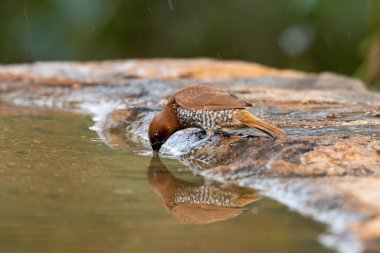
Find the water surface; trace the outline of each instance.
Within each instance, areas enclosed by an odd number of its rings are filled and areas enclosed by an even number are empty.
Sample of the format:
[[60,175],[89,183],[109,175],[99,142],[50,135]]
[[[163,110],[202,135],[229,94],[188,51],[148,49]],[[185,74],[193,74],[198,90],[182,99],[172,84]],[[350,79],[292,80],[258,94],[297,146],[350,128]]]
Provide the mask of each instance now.
[[[289,210],[285,206],[266,198],[251,190],[205,182],[192,174],[178,161],[165,159],[151,161],[151,157],[137,155],[143,148],[127,143],[127,151],[113,150],[99,140],[96,133],[88,129],[93,124],[87,116],[58,112],[14,108],[8,113],[1,111],[0,122],[0,252],[293,252],[332,252],[318,243],[318,236],[327,229],[322,225]],[[223,201],[217,200],[222,195]],[[189,200],[194,203],[184,203]]]

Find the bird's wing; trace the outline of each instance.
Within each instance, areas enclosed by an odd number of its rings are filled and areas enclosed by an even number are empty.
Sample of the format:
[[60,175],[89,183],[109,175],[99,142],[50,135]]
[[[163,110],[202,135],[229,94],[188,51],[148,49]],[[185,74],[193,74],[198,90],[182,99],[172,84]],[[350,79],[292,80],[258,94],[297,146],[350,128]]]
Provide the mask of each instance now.
[[214,110],[233,109],[251,107],[253,105],[241,99],[235,95],[229,92],[224,90],[206,86],[192,86],[183,89],[177,92],[173,96],[174,100],[177,104],[183,108],[190,110]]

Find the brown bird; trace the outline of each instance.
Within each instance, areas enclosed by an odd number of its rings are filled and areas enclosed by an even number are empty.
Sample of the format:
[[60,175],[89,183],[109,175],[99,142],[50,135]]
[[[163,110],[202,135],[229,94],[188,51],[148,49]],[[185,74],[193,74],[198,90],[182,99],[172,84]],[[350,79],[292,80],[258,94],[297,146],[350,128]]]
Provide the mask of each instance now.
[[191,86],[180,90],[170,97],[163,110],[156,115],[150,123],[148,135],[152,147],[154,151],[158,151],[161,147],[172,134],[179,130],[191,127],[200,128],[206,130],[208,134],[212,134],[212,130],[226,129],[255,128],[273,137],[284,137],[285,133],[276,127],[263,121],[244,108],[252,107],[252,105],[233,94],[224,90],[207,86],[197,85],[199,86]]

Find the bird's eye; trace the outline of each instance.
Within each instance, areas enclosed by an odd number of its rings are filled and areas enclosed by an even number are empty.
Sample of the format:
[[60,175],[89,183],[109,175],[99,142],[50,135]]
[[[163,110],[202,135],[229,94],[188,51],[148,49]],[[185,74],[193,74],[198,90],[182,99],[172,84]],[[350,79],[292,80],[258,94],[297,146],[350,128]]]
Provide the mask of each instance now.
[[154,135],[154,139],[160,139],[160,134],[159,133],[155,133]]

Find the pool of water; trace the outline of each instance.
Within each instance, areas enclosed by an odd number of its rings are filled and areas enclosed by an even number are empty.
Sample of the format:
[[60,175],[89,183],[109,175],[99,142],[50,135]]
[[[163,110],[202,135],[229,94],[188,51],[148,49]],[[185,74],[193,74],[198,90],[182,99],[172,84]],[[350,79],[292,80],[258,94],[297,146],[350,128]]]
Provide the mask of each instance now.
[[205,181],[191,173],[179,161],[138,155],[145,148],[136,146],[132,143],[125,143],[127,149],[123,151],[111,149],[98,139],[97,133],[88,129],[93,124],[88,116],[52,111],[9,108],[0,110],[0,215],[0,252],[273,252],[332,252],[318,243],[318,236],[327,229],[322,225],[291,211],[287,207],[267,198],[262,198],[256,191],[230,186],[224,186],[214,182]]

